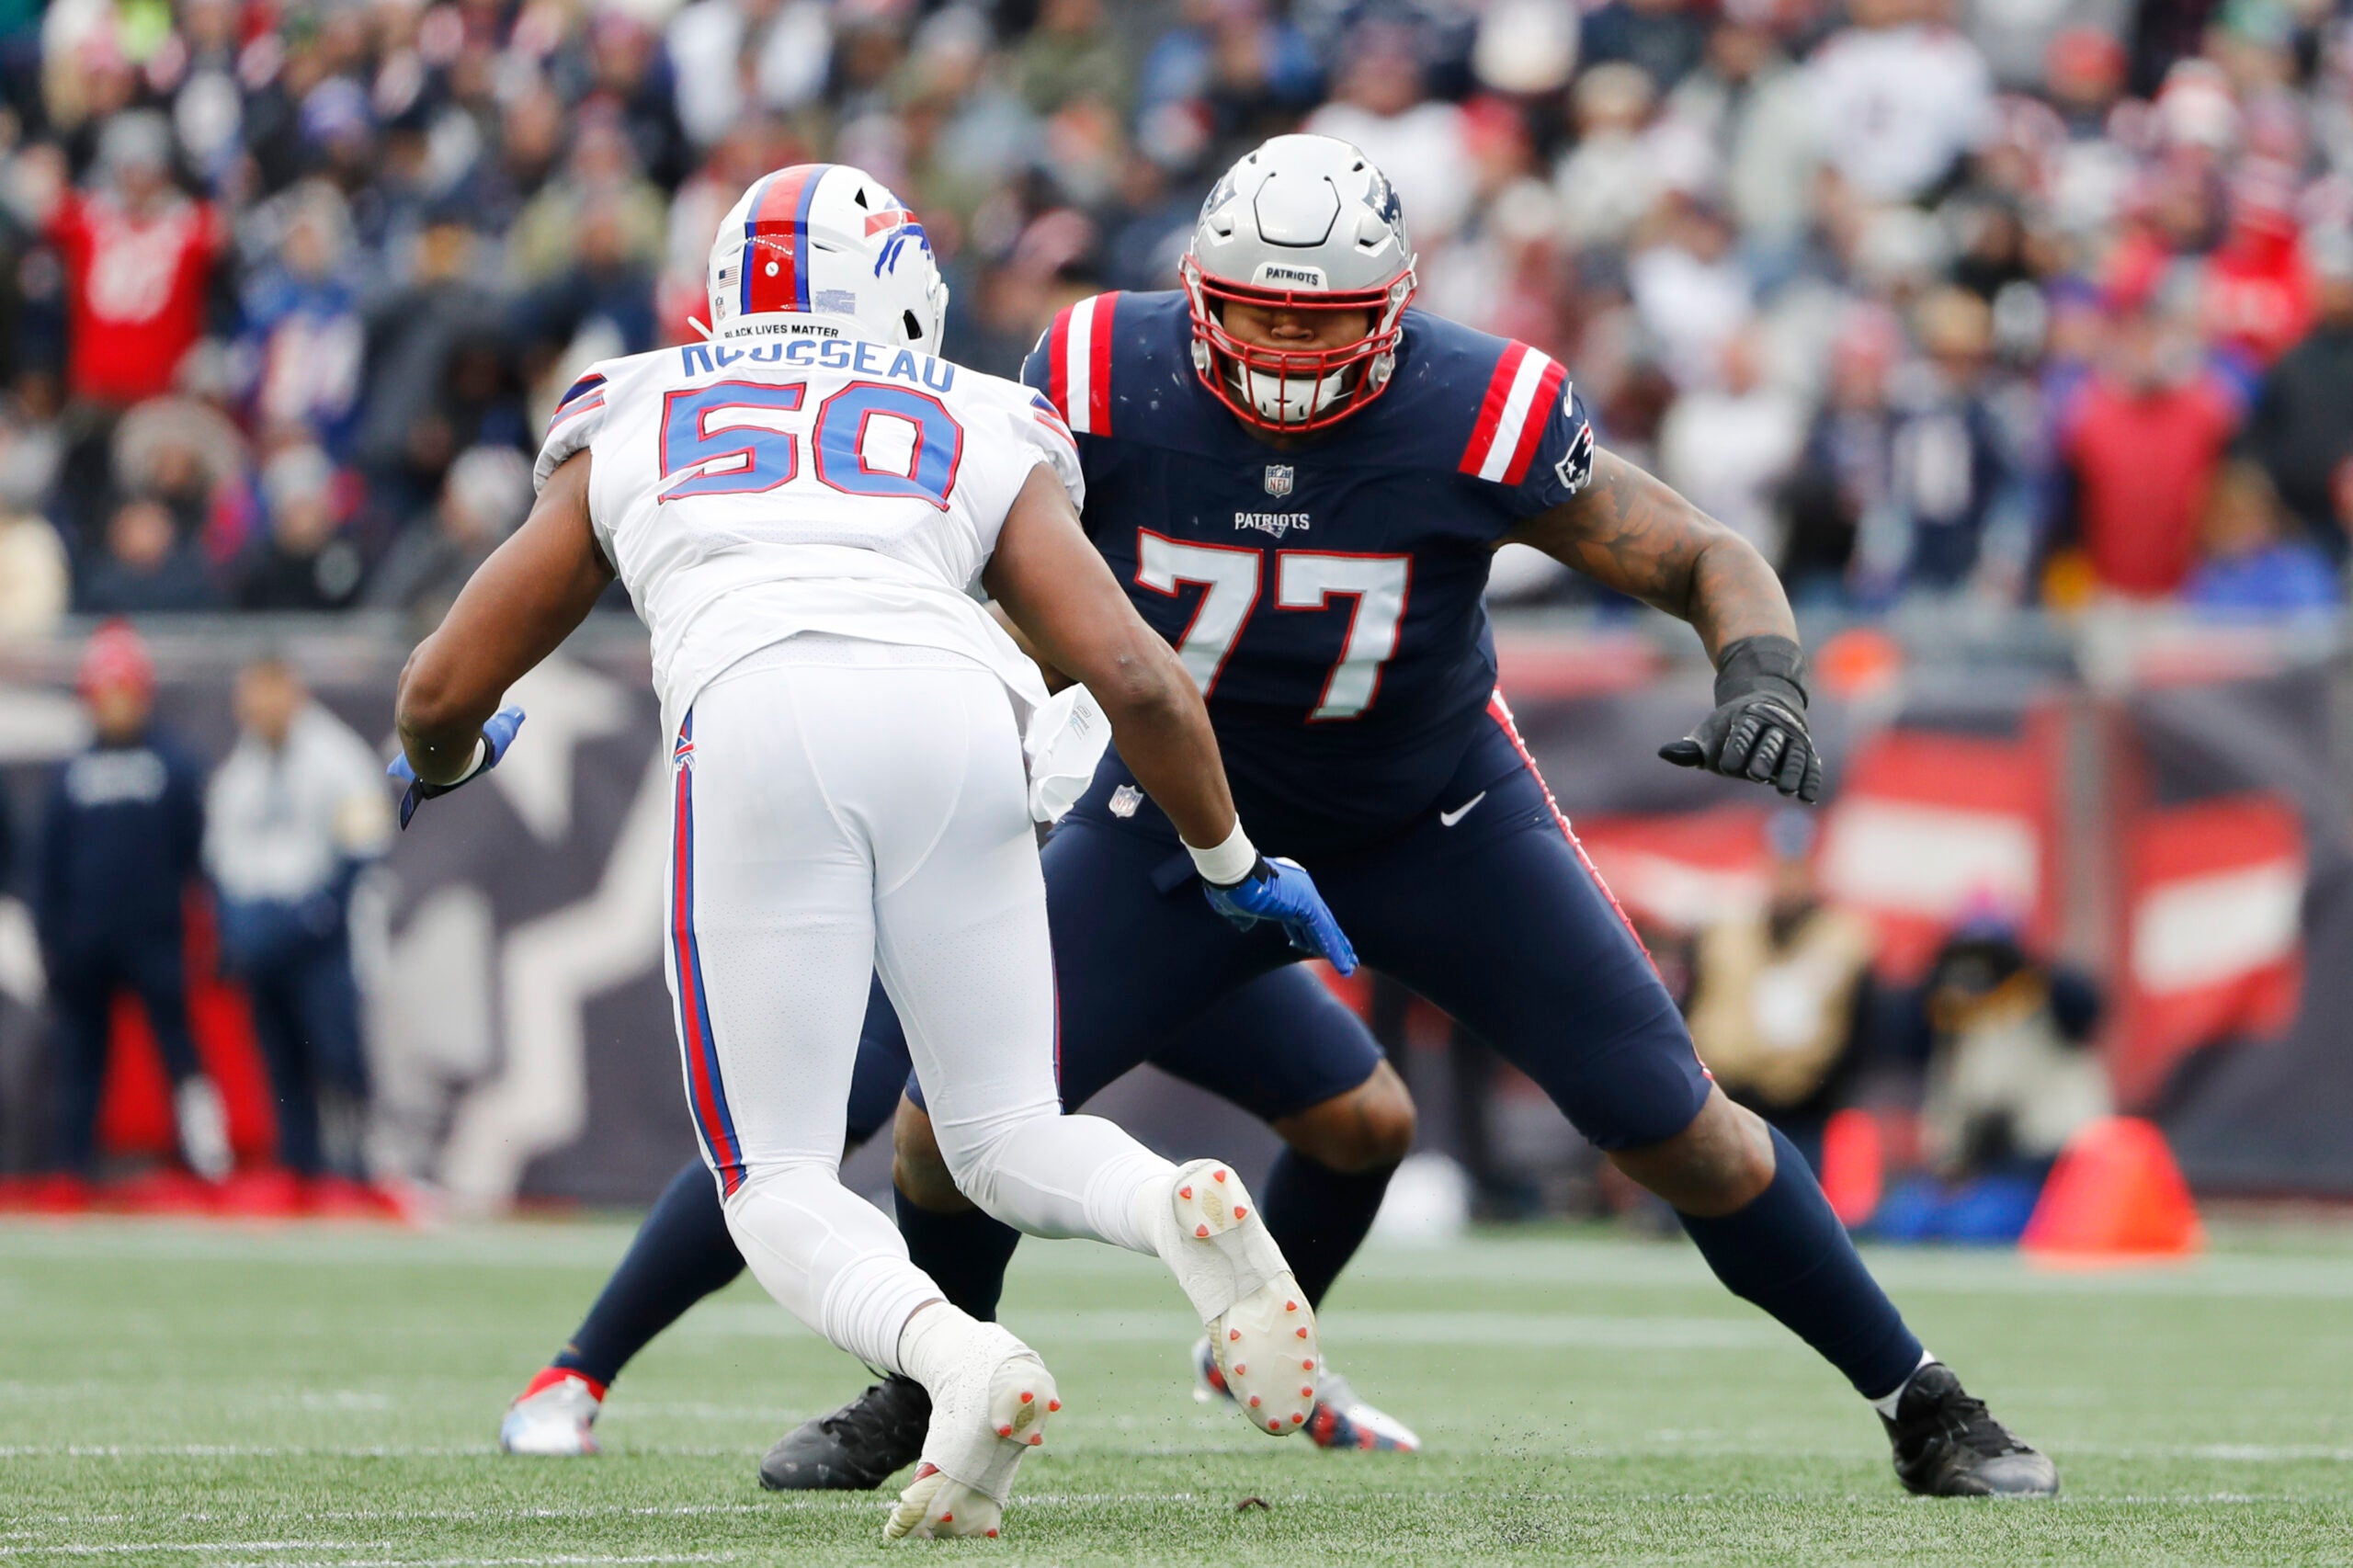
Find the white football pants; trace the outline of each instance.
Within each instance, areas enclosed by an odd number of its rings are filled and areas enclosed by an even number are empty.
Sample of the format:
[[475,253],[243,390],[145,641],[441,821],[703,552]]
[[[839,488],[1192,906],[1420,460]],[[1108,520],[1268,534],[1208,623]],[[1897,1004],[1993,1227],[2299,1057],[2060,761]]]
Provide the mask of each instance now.
[[981,666],[950,654],[838,639],[793,638],[733,666],[699,695],[676,739],[668,973],[681,1036],[687,1091],[707,1160],[720,1182],[731,1233],[756,1278],[788,1310],[851,1355],[897,1371],[901,1328],[939,1290],[910,1262],[895,1225],[838,1183],[847,1100],[871,974],[877,971],[899,1013],[943,1155],[961,1191],[995,1217],[1035,1235],[1090,1237],[1151,1253],[1134,1217],[1139,1191],[1173,1168],[1103,1119],[1062,1116],[1055,1077],[1055,1002],[1043,883],[1029,809],[1020,738],[1003,683]]

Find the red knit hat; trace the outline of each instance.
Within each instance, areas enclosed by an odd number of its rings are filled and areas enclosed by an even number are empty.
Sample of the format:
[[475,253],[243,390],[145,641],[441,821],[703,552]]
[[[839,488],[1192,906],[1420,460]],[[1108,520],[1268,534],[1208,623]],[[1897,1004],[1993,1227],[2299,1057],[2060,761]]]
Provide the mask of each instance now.
[[143,641],[127,620],[118,618],[104,623],[92,637],[84,653],[77,674],[77,688],[85,698],[102,689],[129,687],[142,696],[152,695],[155,683],[155,665]]

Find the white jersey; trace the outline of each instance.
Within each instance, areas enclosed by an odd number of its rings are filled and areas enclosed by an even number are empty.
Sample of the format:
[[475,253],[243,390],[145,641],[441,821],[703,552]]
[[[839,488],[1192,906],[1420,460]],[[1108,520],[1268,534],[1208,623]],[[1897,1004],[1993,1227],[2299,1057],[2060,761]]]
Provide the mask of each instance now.
[[1077,506],[1084,494],[1074,444],[1058,415],[1032,390],[915,352],[855,338],[812,320],[793,335],[671,347],[597,363],[577,381],[558,408],[534,472],[540,487],[562,461],[585,448],[594,453],[588,500],[593,530],[652,632],[654,679],[672,733],[706,683],[745,655],[804,631],[946,652],[980,662],[1003,678],[1025,721],[1045,696],[1038,673],[972,596],[1011,505],[1035,466],[1050,465]]

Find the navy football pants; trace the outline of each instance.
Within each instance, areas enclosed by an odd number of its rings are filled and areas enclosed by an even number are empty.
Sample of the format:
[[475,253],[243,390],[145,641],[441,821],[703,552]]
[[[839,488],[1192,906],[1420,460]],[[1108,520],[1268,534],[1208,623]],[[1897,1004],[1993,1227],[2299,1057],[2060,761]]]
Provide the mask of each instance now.
[[[1429,810],[1393,838],[1364,850],[1304,859],[1363,961],[1406,984],[1455,1017],[1540,1085],[1586,1138],[1605,1151],[1639,1147],[1679,1134],[1699,1113],[1710,1086],[1676,1006],[1618,907],[1578,848],[1498,699],[1450,785]],[[1297,956],[1273,926],[1238,933],[1203,898],[1188,855],[1149,802],[1125,823],[1088,812],[1067,820],[1044,849],[1058,978],[1064,1104],[1071,1108],[1145,1059],[1272,1119],[1362,1083],[1373,1063],[1323,1049],[1267,1051],[1262,1042],[1283,1038],[1238,987],[1290,964]],[[883,1006],[870,1010],[865,1051],[898,1050],[895,1020]]]

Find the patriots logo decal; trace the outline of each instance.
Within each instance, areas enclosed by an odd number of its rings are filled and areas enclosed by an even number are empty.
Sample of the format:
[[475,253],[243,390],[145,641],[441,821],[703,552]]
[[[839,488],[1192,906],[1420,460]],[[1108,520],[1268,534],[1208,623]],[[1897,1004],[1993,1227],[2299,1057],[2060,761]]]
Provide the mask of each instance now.
[[[1596,448],[1596,441],[1590,421],[1582,422],[1555,469],[1555,474],[1564,490],[1572,496],[1581,491],[1590,480]],[[1564,400],[1564,407],[1571,405]]]

